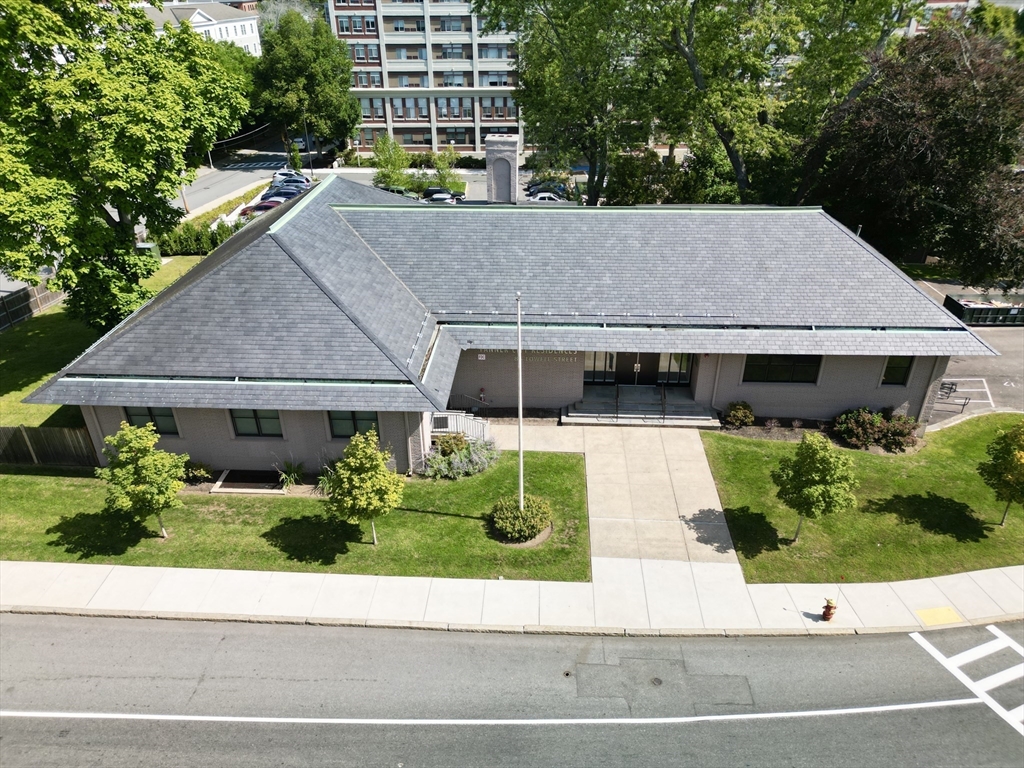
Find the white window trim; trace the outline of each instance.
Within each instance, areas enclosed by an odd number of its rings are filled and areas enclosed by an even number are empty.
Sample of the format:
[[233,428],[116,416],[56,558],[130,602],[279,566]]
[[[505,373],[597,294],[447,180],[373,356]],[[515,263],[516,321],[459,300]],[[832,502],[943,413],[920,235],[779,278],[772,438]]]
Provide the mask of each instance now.
[[883,384],[883,381],[889,358],[893,356],[905,356],[903,355],[890,355],[888,356],[883,356],[881,368],[876,385],[876,389],[893,389],[901,387],[905,389],[909,387],[920,356],[916,355],[912,356],[911,364],[907,372],[906,380],[902,385],[898,384]]

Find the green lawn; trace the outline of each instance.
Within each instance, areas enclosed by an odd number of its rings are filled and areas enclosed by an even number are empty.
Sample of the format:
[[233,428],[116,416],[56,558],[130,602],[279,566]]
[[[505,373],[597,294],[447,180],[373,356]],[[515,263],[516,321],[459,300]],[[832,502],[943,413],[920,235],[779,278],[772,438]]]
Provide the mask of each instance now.
[[192,268],[201,260],[202,256],[174,256],[166,263],[162,264],[155,274],[142,281],[142,285],[157,294],[173,283]]
[[0,469],[0,550],[8,560],[73,561],[135,565],[451,577],[587,581],[590,575],[585,476],[582,455],[528,452],[525,457],[526,491],[550,499],[555,515],[553,536],[541,546],[529,549],[508,548],[489,537],[484,517],[496,497],[517,492],[517,463],[515,453],[505,453],[496,465],[481,475],[456,481],[407,480],[402,508],[377,521],[378,547],[373,547],[368,524],[361,526],[325,519],[319,500],[301,497],[182,494],[186,506],[163,517],[171,537],[161,540],[154,520],[132,530],[113,525],[103,513],[104,485],[84,472],[6,466]]
[[859,482],[857,509],[805,522],[797,544],[788,543],[797,527],[797,515],[778,501],[768,473],[795,450],[795,443],[748,439],[722,434],[701,434],[746,580],[757,583],[802,582],[872,582],[919,578],[1024,563],[1024,513],[1019,505],[1012,509],[1005,529],[998,526],[1005,505],[995,501],[993,492],[980,480],[975,467],[986,458],[985,447],[1000,428],[1007,429],[1022,417],[1012,414],[997,414],[976,418],[928,435],[926,445],[914,455],[877,455],[849,450]]
[[[34,405],[22,404],[21,400],[74,359],[99,337],[98,333],[80,321],[68,317],[63,306],[57,306],[18,324],[0,334],[0,426],[16,426],[79,427],[85,425],[78,406]],[[142,283],[157,293],[172,283],[197,263],[201,257],[177,257],[162,265],[155,274]]]
[[937,281],[948,281],[955,280],[955,272],[950,266],[941,263],[923,264],[898,263],[897,266],[906,274],[914,280]]

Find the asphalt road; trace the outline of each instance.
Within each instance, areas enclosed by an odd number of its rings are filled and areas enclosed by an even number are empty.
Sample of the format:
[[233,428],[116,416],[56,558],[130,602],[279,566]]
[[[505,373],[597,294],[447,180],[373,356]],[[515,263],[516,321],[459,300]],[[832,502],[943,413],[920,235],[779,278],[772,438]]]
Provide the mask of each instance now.
[[[1019,766],[1024,764],[1024,738],[905,634],[803,638],[603,638],[464,634],[422,631],[107,619],[3,614],[0,618],[0,759],[2,766],[156,765],[549,766],[654,765],[755,766]],[[979,645],[994,637],[983,627],[928,633],[925,637],[947,656]],[[1019,656],[1006,649],[969,665],[975,680],[1020,662]],[[1020,679],[992,693],[1008,709],[1024,703]],[[1024,627],[1019,623],[1001,627],[1019,643],[1024,637]],[[643,718],[688,718],[710,715],[711,720],[663,722]],[[75,720],[69,713],[105,713],[111,717]],[[862,712],[820,713],[864,707]],[[243,720],[196,720],[211,716]],[[122,719],[128,713],[150,719]]]
[[[968,413],[994,407],[1024,410],[1024,327],[988,327],[981,326],[971,328],[979,336],[999,352],[1001,356],[977,357],[951,357],[943,380],[956,382],[958,389],[954,401],[960,397],[971,397],[971,402],[964,411]],[[961,413],[959,405],[938,400],[933,413],[932,424]]]
[[[220,163],[214,171],[206,167],[200,169],[198,178],[190,185],[184,188],[184,196],[191,211],[221,198],[241,193],[238,191],[249,185],[265,179],[269,181],[274,171],[282,167],[286,162],[284,153],[262,152],[258,154],[237,155],[235,159]],[[184,207],[180,195],[173,203],[179,208]]]

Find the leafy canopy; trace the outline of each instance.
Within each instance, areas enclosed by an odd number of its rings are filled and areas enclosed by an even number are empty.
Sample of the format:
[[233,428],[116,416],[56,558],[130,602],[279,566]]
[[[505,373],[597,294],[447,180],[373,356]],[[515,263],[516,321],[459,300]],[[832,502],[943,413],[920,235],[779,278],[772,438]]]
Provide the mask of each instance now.
[[623,0],[476,0],[475,9],[487,17],[489,31],[494,31],[501,22],[517,34],[517,84],[513,97],[522,110],[528,143],[543,147],[546,153],[573,161],[582,156],[589,166],[587,185],[588,205],[597,205],[607,176],[609,159],[622,150],[643,147],[650,135],[652,116],[643,96],[649,86],[644,59],[637,57],[637,30],[630,20],[636,6]]
[[823,159],[807,201],[821,204],[850,228],[863,224],[863,236],[893,260],[914,261],[925,255],[937,256],[954,267],[961,282],[972,286],[1001,280],[1010,285],[1024,285],[1024,187],[1012,167],[1024,154],[1024,62],[1008,55],[1002,42],[949,26],[901,42],[898,52],[879,61],[877,79],[857,101],[837,111],[810,151]]
[[118,433],[104,438],[105,447],[102,451],[109,461],[108,466],[96,469],[96,476],[107,483],[107,510],[142,520],[171,508],[183,506],[176,494],[184,487],[183,478],[188,455],[167,452],[154,448],[159,438],[152,423],[137,428],[122,421]]
[[376,169],[372,183],[377,187],[396,186],[405,186],[409,180],[410,158],[405,149],[394,139],[386,134],[382,134],[376,138],[373,148],[374,165]]
[[144,13],[126,0],[62,5],[58,10],[42,0],[23,0],[5,6],[0,16],[0,51],[5,74],[0,80],[0,267],[8,276],[37,284],[42,267],[57,268],[51,287],[71,292],[70,310],[96,328],[107,329],[149,297],[137,280],[152,273],[158,264],[133,252],[142,223],[153,234],[168,232],[182,215],[172,203],[181,185],[191,182],[203,155],[219,135],[235,129],[246,104],[236,81],[217,64],[210,44],[185,25],[176,30],[168,26],[160,38]]
[[352,66],[345,43],[334,36],[329,25],[321,16],[308,20],[296,10],[288,10],[281,15],[275,27],[267,27],[262,34],[262,54],[255,69],[253,105],[278,127],[284,139],[298,131],[300,136],[307,127],[310,135],[329,140],[350,138],[361,120],[359,102],[349,94]]
[[857,485],[852,469],[852,460],[834,447],[827,437],[818,433],[806,432],[797,448],[795,457],[782,459],[778,468],[771,472],[771,478],[778,488],[777,495],[778,499],[802,516],[812,518],[852,508],[856,502],[853,492]]
[[344,457],[325,469],[319,480],[318,489],[324,497],[324,503],[330,514],[345,519],[371,520],[387,514],[401,503],[404,489],[404,479],[386,466],[392,458],[390,452],[379,447],[375,428],[363,433],[354,434],[344,452]]
[[989,459],[979,465],[978,472],[986,484],[995,492],[997,500],[1024,505],[1024,419],[1007,431],[1001,431],[986,448]]

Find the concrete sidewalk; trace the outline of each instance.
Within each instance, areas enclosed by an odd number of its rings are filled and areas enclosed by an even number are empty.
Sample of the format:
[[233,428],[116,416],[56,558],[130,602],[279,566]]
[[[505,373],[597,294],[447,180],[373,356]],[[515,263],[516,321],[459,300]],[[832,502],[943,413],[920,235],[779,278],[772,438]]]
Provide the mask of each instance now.
[[[526,426],[523,439],[527,450],[579,452],[586,456],[592,556],[592,583],[540,582],[158,568],[0,561],[0,610],[215,620],[274,621],[477,631],[591,633],[629,635],[842,633],[914,630],[1024,618],[1024,565],[888,584],[745,584],[697,431],[655,428]],[[516,427],[491,425],[500,449],[516,448]],[[821,622],[820,612],[826,598],[838,599],[839,607],[833,622]]]

